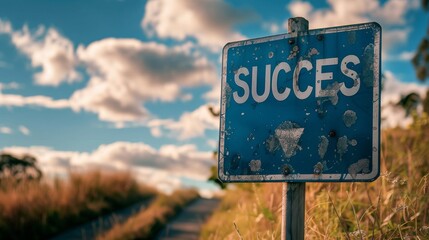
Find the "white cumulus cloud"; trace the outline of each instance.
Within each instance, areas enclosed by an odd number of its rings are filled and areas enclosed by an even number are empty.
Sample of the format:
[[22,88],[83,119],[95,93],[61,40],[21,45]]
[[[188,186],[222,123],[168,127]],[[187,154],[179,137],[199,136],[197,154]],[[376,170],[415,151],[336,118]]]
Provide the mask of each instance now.
[[0,93],[2,90],[13,89],[17,89],[19,88],[19,84],[15,82],[4,83],[0,82]]
[[[154,42],[145,42],[135,39],[122,39],[108,38],[93,42],[87,46],[80,45],[75,52],[72,42],[64,37],[54,28],[47,29],[42,25],[35,32],[31,32],[26,25],[20,30],[14,31],[8,21],[0,21],[0,33],[9,34],[12,42],[19,50],[30,58],[33,67],[41,67],[41,71],[34,76],[37,84],[56,86],[65,81],[71,82],[79,79],[80,75],[75,69],[77,63],[86,68],[90,78],[85,87],[77,90],[67,99],[54,99],[48,96],[39,95],[31,96],[24,96],[16,94],[6,94],[1,91],[17,87],[14,83],[0,83],[0,106],[13,107],[25,107],[29,106],[51,108],[70,108],[76,112],[83,110],[97,114],[100,120],[114,122],[118,127],[123,126],[127,123],[147,123],[151,116],[144,104],[149,101],[157,101],[170,102],[178,100],[188,101],[193,98],[192,94],[183,92],[184,89],[203,85],[214,86],[218,83],[217,78],[218,74],[215,65],[199,52],[193,43],[187,42],[177,46],[169,46]],[[184,130],[180,130],[180,138],[187,138],[193,134],[200,135],[200,133],[192,133],[188,126]],[[190,118],[197,118],[193,116],[185,116],[180,120],[181,126],[189,125]],[[153,136],[161,136],[162,132],[152,127]],[[168,125],[170,129],[178,129],[180,125],[173,123]]]
[[54,28],[46,28],[41,26],[34,32],[30,31],[27,25],[24,25],[22,29],[14,31],[9,27],[0,25],[0,32],[10,34],[12,42],[16,47],[16,48],[30,59],[32,67],[37,68],[41,68],[41,71],[35,74],[34,77],[36,84],[42,85],[57,86],[64,82],[74,82],[80,80],[81,76],[75,69],[77,62],[72,42],[63,36]]
[[222,0],[177,0],[173,1],[167,0],[153,0],[146,3],[145,13],[141,23],[144,30],[148,33],[163,38],[170,38],[178,40],[183,40],[189,37],[195,38],[200,44],[217,50],[228,42],[235,40],[240,40],[245,38],[243,35],[233,30],[233,26],[256,16],[248,11],[239,10],[234,8]]
[[135,39],[116,39],[110,38],[91,43],[88,47],[78,46],[78,57],[86,66],[91,77],[86,87],[75,92],[71,98],[73,109],[77,111],[81,109],[96,113],[101,120],[120,123],[127,122],[138,122],[147,118],[149,114],[143,104],[148,101],[161,101],[170,102],[179,98],[189,99],[189,94],[183,94],[181,89],[204,85],[212,85],[216,80],[217,74],[213,65],[204,57],[193,50],[190,44],[173,47],[169,47],[153,42],[146,43]]
[[30,131],[26,126],[21,125],[20,127],[19,125],[19,131],[24,135],[28,135],[26,136],[30,135],[31,132]]
[[11,128],[7,127],[0,127],[0,133],[3,134],[12,134],[12,132],[13,132]]
[[396,55],[392,55],[390,56],[386,59],[383,60],[390,61],[409,61],[415,56],[416,52],[414,51],[404,51],[399,54]]
[[[385,55],[393,45],[406,42],[410,29],[406,24],[406,15],[410,10],[418,8],[418,1],[390,0],[382,4],[376,0],[363,0],[359,1],[337,0],[328,0],[329,8],[315,9],[311,3],[307,1],[292,1],[287,7],[293,17],[303,17],[310,21],[310,29],[353,24],[375,21],[379,22],[383,28],[383,49]],[[285,21],[284,28],[287,28],[287,21]]]
[[329,8],[315,9],[312,4],[306,1],[294,1],[287,6],[288,9],[294,17],[303,17],[310,21],[310,28],[319,28],[342,25],[352,24],[375,20],[379,21],[383,24],[390,25],[403,25],[406,23],[405,16],[410,9],[414,9],[418,7],[415,1],[389,0],[383,4],[376,0],[369,0],[355,1],[351,2],[346,0],[328,0]]
[[12,32],[12,26],[10,22],[8,21],[7,21],[0,19],[0,33],[6,33],[8,34]]
[[48,108],[57,109],[69,108],[70,104],[68,99],[59,99],[57,100],[50,97],[41,95],[31,96],[23,96],[15,94],[3,94],[0,90],[0,106],[13,107],[23,107],[27,106]]
[[384,73],[385,77],[385,81],[383,85],[381,108],[382,126],[387,128],[392,127],[406,127],[412,123],[412,116],[406,116],[405,110],[401,107],[396,105],[401,99],[401,98],[411,93],[417,93],[423,100],[426,96],[426,91],[428,90],[428,86],[416,84],[417,83],[405,83],[396,78],[392,72],[388,71]]
[[143,143],[121,142],[115,142],[110,144],[101,145],[92,152],[60,151],[48,147],[38,146],[26,147],[14,146],[3,148],[0,152],[13,154],[19,156],[27,154],[33,155],[38,161],[38,165],[47,176],[51,176],[66,175],[70,170],[77,171],[83,171],[93,169],[102,169],[108,171],[128,171],[135,172],[139,179],[149,184],[152,184],[163,190],[170,190],[181,186],[181,179],[186,178],[197,182],[204,183],[210,174],[210,166],[215,163],[212,158],[212,153],[199,151],[195,145],[184,145],[180,146],[170,145],[165,145],[157,149]]
[[281,28],[282,27],[278,24],[270,22],[265,22],[267,23],[263,23],[262,27],[272,34],[278,34],[280,32]]
[[219,119],[213,116],[209,110],[209,105],[202,105],[193,111],[183,113],[178,120],[166,119],[156,119],[149,121],[148,125],[151,129],[151,133],[156,137],[159,137],[163,135],[167,132],[167,136],[181,140],[191,139],[197,137],[203,137],[207,130],[217,130],[219,126]]

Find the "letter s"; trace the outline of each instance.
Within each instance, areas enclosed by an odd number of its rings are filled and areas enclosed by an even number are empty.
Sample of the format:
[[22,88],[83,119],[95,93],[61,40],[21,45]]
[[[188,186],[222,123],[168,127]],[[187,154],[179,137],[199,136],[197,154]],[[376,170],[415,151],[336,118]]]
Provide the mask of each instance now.
[[239,96],[236,90],[233,93],[233,99],[239,104],[246,102],[249,96],[249,87],[246,82],[241,79],[240,80],[240,75],[244,74],[242,75],[246,76],[249,75],[249,71],[247,68],[243,67],[242,67],[238,69],[234,76],[234,81],[237,85],[238,86],[242,88],[244,92],[242,96]]
[[356,71],[347,68],[347,64],[350,62],[356,65],[360,63],[360,61],[358,57],[354,55],[347,55],[341,62],[341,72],[346,76],[352,79],[354,82],[353,86],[351,88],[347,88],[344,83],[340,89],[342,93],[346,96],[351,96],[355,95],[358,91],[360,87],[360,79]]

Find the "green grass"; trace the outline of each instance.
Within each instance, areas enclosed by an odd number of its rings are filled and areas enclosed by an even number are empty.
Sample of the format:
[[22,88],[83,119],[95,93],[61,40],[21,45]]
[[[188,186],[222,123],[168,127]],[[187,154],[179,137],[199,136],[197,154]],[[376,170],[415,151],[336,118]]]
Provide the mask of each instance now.
[[142,210],[134,216],[130,218],[125,222],[120,224],[115,225],[112,229],[96,239],[100,240],[113,240],[115,239],[120,240],[143,239],[153,239],[160,230],[167,224],[168,220],[172,218],[179,213],[182,208],[198,197],[197,191],[190,189],[192,190],[180,190],[176,191],[170,195],[159,195],[151,205],[146,209]]
[[[382,131],[381,169],[381,176],[375,181],[371,183],[306,183],[306,200],[305,239],[429,239],[429,125],[427,119],[417,119],[417,122],[408,130],[394,129]],[[203,228],[201,239],[276,239],[280,239],[281,223],[281,207],[282,183],[268,184],[237,184],[227,191],[219,208]]]
[[45,239],[75,225],[85,222],[110,211],[124,207],[141,200],[155,195],[156,191],[149,187],[139,185],[129,173],[115,173],[109,174],[97,172],[90,172],[82,174],[72,173],[67,180],[56,180],[53,182],[24,181],[19,183],[13,182],[1,182],[0,187],[0,239]]

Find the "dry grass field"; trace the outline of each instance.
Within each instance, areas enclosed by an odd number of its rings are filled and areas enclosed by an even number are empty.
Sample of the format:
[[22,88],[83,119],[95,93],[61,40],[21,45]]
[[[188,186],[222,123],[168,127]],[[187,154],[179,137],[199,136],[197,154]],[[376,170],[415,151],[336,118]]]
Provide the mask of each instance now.
[[146,198],[156,196],[156,191],[152,188],[140,185],[135,180],[129,173],[113,173],[90,172],[78,174],[76,173],[71,173],[68,179],[49,182],[43,181],[1,182],[0,187],[0,239],[45,239],[77,224],[85,222],[103,214],[129,205]]
[[[429,239],[429,122],[427,117],[416,119],[414,124],[408,129],[390,129],[382,132],[381,175],[376,181],[369,183],[306,183],[306,198],[305,239]],[[236,184],[228,190],[218,210],[204,227],[201,239],[280,239],[282,187],[281,182],[271,184]]]

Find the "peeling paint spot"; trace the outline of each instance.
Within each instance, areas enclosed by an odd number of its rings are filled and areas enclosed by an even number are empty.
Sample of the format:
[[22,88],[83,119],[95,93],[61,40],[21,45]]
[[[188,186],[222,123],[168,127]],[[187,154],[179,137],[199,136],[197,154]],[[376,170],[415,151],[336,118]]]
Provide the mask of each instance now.
[[354,31],[349,31],[347,35],[349,45],[350,44],[355,44],[356,40],[356,32]]
[[290,54],[287,59],[288,60],[290,60],[296,57],[299,52],[299,48],[298,46],[294,46],[292,50],[291,49]]
[[348,149],[348,141],[347,136],[343,136],[338,139],[337,146],[337,152],[340,156],[340,160],[342,160],[342,155],[346,153]]
[[351,127],[354,123],[355,125],[355,123],[357,119],[356,112],[355,112],[351,110],[346,110],[343,115],[343,119],[344,123],[346,126],[347,127]]
[[361,173],[366,174],[370,172],[369,166],[370,162],[368,159],[364,158],[359,160],[355,163],[351,164],[348,169],[348,172],[354,179],[358,173]]
[[317,105],[316,112],[321,116],[323,116],[326,112],[325,108],[323,107],[324,103],[330,101],[333,106],[337,105],[339,99],[338,96],[338,92],[343,84],[343,83],[334,82],[325,89],[321,90],[320,89],[319,97],[317,97]]
[[304,59],[309,60],[311,60],[312,56],[317,55],[319,55],[319,51],[315,48],[310,48],[307,53],[307,54],[300,57],[300,61]]
[[275,55],[274,54],[271,50],[268,55],[269,58],[271,58]]
[[357,145],[357,141],[355,139],[351,139],[353,140],[348,141],[348,144],[352,146],[356,146]]
[[279,150],[280,144],[278,140],[274,135],[270,135],[265,142],[265,144],[267,151],[273,154],[278,148]]
[[323,159],[326,153],[329,143],[329,142],[328,138],[324,136],[320,136],[320,142],[318,146],[318,152],[321,159]]
[[287,176],[293,172],[293,170],[292,166],[291,166],[287,164],[286,164],[282,166],[282,170],[281,170],[283,174],[283,175]]
[[331,101],[331,102],[333,105],[337,105],[338,101],[338,92],[343,84],[343,83],[334,82],[325,89],[320,90],[319,95],[318,105],[320,106],[322,104],[326,101]]
[[320,116],[325,116],[323,115],[327,112],[324,109],[323,105],[323,101],[319,100],[317,102],[318,107],[317,105],[317,108],[315,110],[318,114]]
[[309,51],[308,55],[309,59],[310,57],[315,55],[319,55],[319,51],[315,48],[311,48]]
[[320,162],[319,162],[313,167],[314,171],[313,171],[315,175],[319,175],[322,174],[324,167],[324,165]]
[[230,105],[231,98],[232,94],[232,89],[227,82],[224,89],[225,93],[225,96],[224,94],[222,101],[226,103],[226,104],[227,109]]
[[281,146],[286,157],[289,158],[295,155],[296,153],[296,149],[301,147],[298,144],[300,138],[304,131],[304,128],[301,128],[298,124],[290,122],[291,121],[286,121],[281,124],[275,129],[275,135],[277,138]]
[[250,133],[247,138],[247,141],[255,140],[255,137],[253,133]]
[[231,161],[231,165],[230,169],[234,170],[238,169],[240,163],[241,157],[239,154],[235,154],[232,158]]
[[261,166],[261,161],[259,160],[251,160],[249,164],[249,166],[252,172],[255,172],[260,170]]
[[374,85],[374,44],[371,43],[366,46],[364,50],[363,59],[363,82],[365,83],[366,87],[373,87]]

